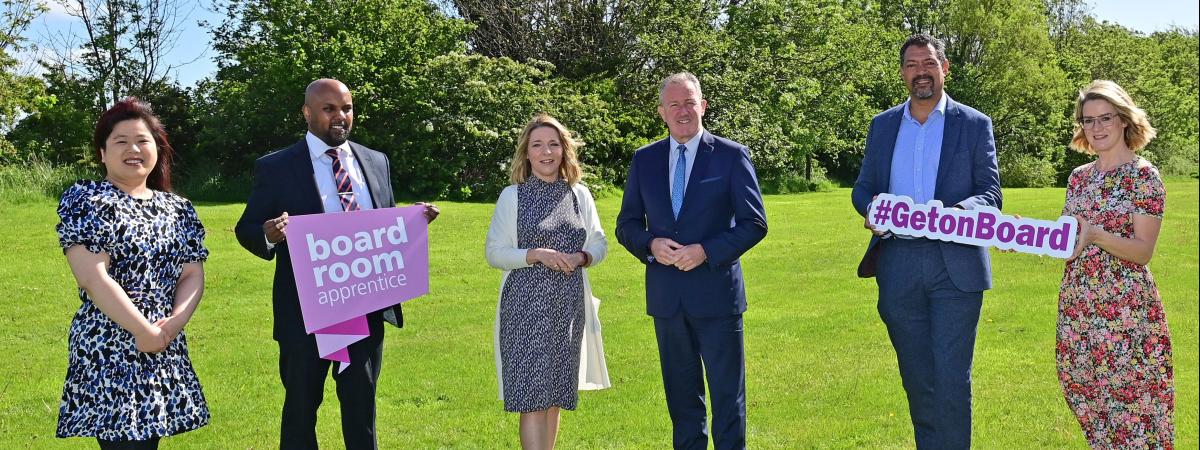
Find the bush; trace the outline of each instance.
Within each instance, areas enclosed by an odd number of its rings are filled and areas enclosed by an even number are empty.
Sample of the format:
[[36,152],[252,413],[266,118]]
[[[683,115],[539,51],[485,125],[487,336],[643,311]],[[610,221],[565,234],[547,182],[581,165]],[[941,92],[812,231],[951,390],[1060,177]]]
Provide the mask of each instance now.
[[193,201],[230,202],[245,202],[248,198],[252,182],[251,172],[247,170],[239,172],[222,171],[216,162],[208,160],[193,166],[176,166],[173,178],[174,190],[181,195]]
[[99,174],[93,169],[76,166],[53,166],[48,163],[40,161],[34,161],[26,163],[0,166],[0,197],[7,203],[14,203],[18,204],[41,201],[47,198],[57,199],[72,184],[80,179],[100,179]]
[[824,177],[824,173],[814,173],[811,180],[805,178],[801,175],[796,174],[765,178],[760,180],[760,186],[762,193],[767,195],[800,193],[809,192],[826,192],[832,190],[836,185]]
[[1048,187],[1054,185],[1057,173],[1053,162],[1027,154],[1011,152],[1000,152],[999,161],[1000,180],[1003,187]]

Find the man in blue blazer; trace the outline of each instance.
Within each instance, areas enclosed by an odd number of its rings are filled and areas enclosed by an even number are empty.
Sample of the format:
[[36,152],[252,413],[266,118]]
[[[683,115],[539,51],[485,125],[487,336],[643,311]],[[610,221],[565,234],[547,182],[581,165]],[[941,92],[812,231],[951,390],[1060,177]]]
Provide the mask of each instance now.
[[[858,270],[859,277],[876,277],[879,292],[878,309],[895,350],[919,449],[967,449],[971,443],[971,370],[976,332],[984,290],[991,288],[990,261],[986,248],[879,232],[866,222],[873,235]],[[981,206],[1001,207],[1001,194],[991,120],[979,111],[951,100],[942,89],[949,67],[942,41],[924,34],[910,36],[900,49],[902,77],[910,93],[909,100],[876,116],[870,125],[862,167],[851,196],[856,211],[866,218],[870,203],[880,192],[909,196],[919,203],[938,200],[948,207],[971,209]]]
[[[280,447],[284,449],[317,449],[316,429],[317,409],[323,401],[324,386],[331,364],[318,356],[315,338],[305,331],[285,232],[289,216],[395,206],[386,155],[347,140],[355,117],[350,90],[338,80],[320,79],[311,83],[306,90],[303,111],[308,127],[305,139],[291,146],[259,158],[255,163],[253,187],[245,209],[235,228],[239,243],[253,254],[267,260],[276,259],[273,289],[273,336],[280,348],[279,370],[285,393],[281,424]],[[385,320],[399,327],[403,321],[400,305],[390,309],[367,314],[370,336],[349,346],[351,364],[346,370],[334,373],[341,410],[343,439],[347,449],[377,449],[375,422],[375,390],[380,371]],[[425,218],[431,222],[439,211],[432,205],[426,205]],[[345,175],[337,180],[339,167]]]
[[646,267],[647,312],[654,320],[668,410],[672,420],[674,448],[703,450],[708,444],[704,377],[712,396],[712,434],[716,449],[745,448],[745,373],[742,314],[746,309],[746,297],[739,257],[764,238],[768,228],[759,187],[748,147],[705,131],[701,122],[707,106],[695,75],[685,72],[668,76],[661,84],[658,110],[671,135],[634,152],[616,228],[617,240]]

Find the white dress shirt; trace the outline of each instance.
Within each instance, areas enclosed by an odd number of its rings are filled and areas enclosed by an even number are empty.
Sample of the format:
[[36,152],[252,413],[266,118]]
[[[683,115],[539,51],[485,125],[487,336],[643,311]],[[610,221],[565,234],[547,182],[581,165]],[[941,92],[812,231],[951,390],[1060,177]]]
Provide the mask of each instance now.
[[337,189],[332,167],[332,159],[324,153],[331,148],[337,149],[343,167],[349,175],[356,200],[362,210],[368,210],[374,207],[361,167],[351,151],[348,142],[343,142],[340,146],[332,147],[322,141],[310,132],[306,132],[306,140],[313,168],[313,173],[322,204],[326,213],[343,211],[337,193]]
[[[316,184],[323,208],[326,213],[343,211],[337,193],[337,189],[332,167],[332,159],[324,152],[331,148],[337,148],[342,165],[349,175],[356,200],[362,210],[374,209],[374,206],[360,166],[349,146],[348,141],[336,147],[329,146],[310,132],[307,132],[305,138],[313,170],[314,180]],[[275,244],[271,243],[264,232],[264,238],[268,249],[274,248]]]

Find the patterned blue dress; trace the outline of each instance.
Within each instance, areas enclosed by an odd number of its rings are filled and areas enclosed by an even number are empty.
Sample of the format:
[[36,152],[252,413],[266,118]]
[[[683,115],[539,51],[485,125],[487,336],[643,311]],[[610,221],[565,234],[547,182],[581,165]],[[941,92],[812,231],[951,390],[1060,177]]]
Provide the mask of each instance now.
[[[137,352],[134,337],[99,310],[83,289],[79,289],[81,304],[71,324],[68,341],[69,360],[56,433],[57,437],[86,436],[112,441],[141,440],[172,435],[198,428],[208,423],[210,416],[199,382],[189,358],[184,332],[171,342],[165,350],[156,354]],[[151,323],[171,314],[177,284],[184,264],[205,261],[209,253],[203,245],[205,232],[190,201],[171,193],[154,191],[151,199],[135,199],[106,181],[79,181],[63,193],[58,210],[61,221],[57,228],[63,250],[79,244],[94,253],[106,252],[110,257],[108,274],[121,286]]]

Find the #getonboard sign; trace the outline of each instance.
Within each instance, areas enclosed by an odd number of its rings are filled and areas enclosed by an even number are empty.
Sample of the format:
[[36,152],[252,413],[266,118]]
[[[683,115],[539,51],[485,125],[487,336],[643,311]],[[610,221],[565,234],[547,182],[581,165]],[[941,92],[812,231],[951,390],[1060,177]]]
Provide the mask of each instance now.
[[429,290],[428,229],[422,206],[410,206],[290,217],[286,233],[306,332],[311,333],[426,294]]
[[980,246],[993,246],[1003,249],[1068,259],[1075,247],[1077,220],[1071,216],[1062,216],[1056,221],[1019,218],[1004,214],[994,207],[978,207],[972,210],[944,207],[940,201],[933,200],[925,204],[917,204],[909,197],[883,193],[877,196],[868,209],[867,219],[877,230],[888,231],[898,235],[919,237]]

